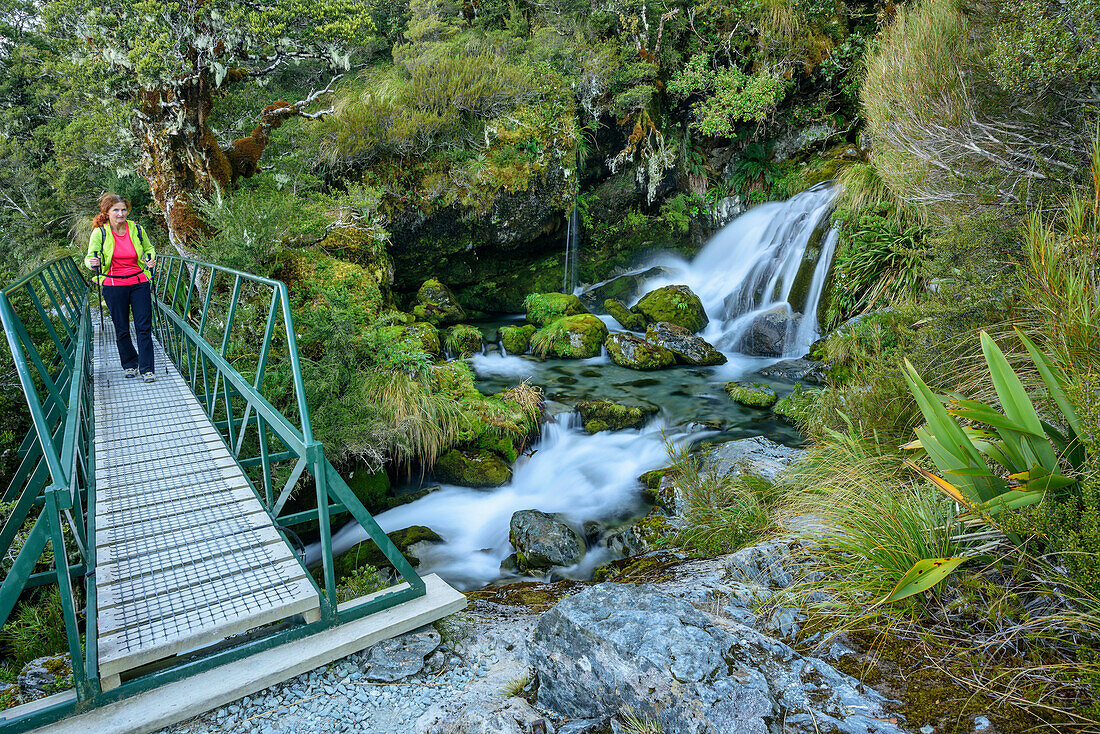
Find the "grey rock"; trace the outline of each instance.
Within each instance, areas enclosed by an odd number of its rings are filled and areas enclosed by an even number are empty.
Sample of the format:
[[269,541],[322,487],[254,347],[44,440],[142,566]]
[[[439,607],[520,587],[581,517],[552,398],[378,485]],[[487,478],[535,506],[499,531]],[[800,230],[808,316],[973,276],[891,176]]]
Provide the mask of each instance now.
[[716,205],[711,208],[710,213],[713,228],[720,228],[729,223],[747,211],[748,207],[743,198],[739,195],[735,195],[724,198]]
[[765,377],[786,380],[792,382],[803,382],[816,385],[823,385],[825,381],[825,373],[828,366],[825,362],[801,358],[781,361],[759,370],[758,374]]
[[787,645],[736,622],[726,621],[722,626],[687,602],[657,591],[653,586],[605,583],[563,600],[540,618],[529,650],[539,680],[539,705],[565,718],[612,716],[628,706],[638,715],[656,718],[665,734],[769,734],[771,721],[784,721],[784,732],[807,733],[835,729],[846,734],[903,734],[886,709],[887,700],[823,661],[801,656]]
[[805,150],[813,145],[826,142],[840,131],[834,126],[829,124],[811,124],[802,128],[793,129],[780,136],[773,147],[773,159],[777,162],[782,162],[794,155]]
[[744,470],[771,480],[775,479],[780,472],[803,455],[806,451],[781,445],[763,436],[747,438],[721,444],[715,448],[708,458],[709,465],[723,475]]
[[609,725],[609,721],[607,717],[601,718],[592,718],[576,720],[565,723],[557,729],[557,734],[600,734],[608,729]]
[[738,345],[739,351],[754,356],[782,357],[787,343],[796,332],[802,316],[791,311],[785,304],[779,304],[756,316],[742,335]]
[[39,657],[27,663],[17,676],[17,684],[22,701],[27,702],[39,699],[63,689],[72,687],[72,671],[71,659],[68,653],[58,655]]
[[393,682],[419,673],[425,666],[425,659],[439,647],[441,640],[440,633],[430,626],[425,626],[411,632],[379,643],[370,648],[366,656],[362,671],[364,678],[371,681]]
[[503,704],[495,705],[485,702],[475,703],[464,707],[446,723],[446,731],[450,734],[530,734],[540,721],[545,734],[558,734],[550,722],[522,698],[513,697],[506,700]]
[[536,510],[525,510],[514,513],[510,522],[509,540],[517,552],[518,564],[521,569],[545,569],[555,566],[571,566],[583,559],[586,549],[584,538],[557,515],[552,515]]
[[702,338],[695,335],[683,327],[669,322],[659,322],[647,328],[645,337],[647,341],[665,348],[673,353],[678,363],[700,366],[723,364],[727,361],[727,357]]
[[628,332],[616,332],[610,334],[605,341],[605,346],[611,361],[622,367],[639,370],[652,370],[665,368],[674,365],[677,361],[676,356],[673,352],[661,346]]

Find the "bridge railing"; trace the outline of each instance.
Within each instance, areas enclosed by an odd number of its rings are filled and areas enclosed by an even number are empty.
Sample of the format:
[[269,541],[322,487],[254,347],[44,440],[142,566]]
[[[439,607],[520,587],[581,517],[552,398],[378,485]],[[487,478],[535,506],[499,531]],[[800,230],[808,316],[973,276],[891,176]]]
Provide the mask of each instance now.
[[[337,617],[337,601],[330,526],[334,515],[348,514],[359,523],[405,581],[408,587],[375,597],[368,605],[339,611],[340,619],[361,616],[424,594],[424,584],[327,459],[319,442],[313,438],[288,289],[283,282],[196,260],[176,257],[161,257],[154,275],[155,330],[157,337],[252,482],[258,496],[279,527],[319,537],[323,578],[322,616]],[[296,495],[312,485],[316,507]]]
[[[17,451],[18,468],[0,500],[14,504],[0,533],[0,558],[13,559],[0,588],[0,628],[5,624],[26,589],[57,582],[77,693],[82,700],[92,694],[88,676],[96,677],[94,645],[83,655],[73,578],[86,579],[85,594],[94,597],[94,579],[86,574],[95,567],[94,544],[85,522],[94,514],[94,457],[92,452],[91,327],[88,305],[88,287],[71,257],[64,257],[46,263],[0,291],[0,316],[18,379],[25,394],[32,425]],[[35,572],[48,543],[52,548],[54,570]],[[69,543],[77,555],[76,563],[69,564]],[[31,522],[29,534],[20,532]]]
[[[98,671],[95,533],[95,424],[92,364],[95,310],[90,306],[89,287],[75,260],[66,256],[46,263],[0,291],[0,317],[32,425],[17,451],[18,466],[0,500],[13,504],[0,532],[0,564],[11,562],[0,586],[0,628],[28,588],[58,584],[77,696],[0,722],[1,729],[16,731],[50,723],[78,708],[103,704],[424,595],[426,585],[381,529],[325,456],[322,445],[313,437],[287,287],[281,282],[193,260],[162,256],[153,277],[154,326],[158,339],[245,470],[254,491],[286,539],[299,534],[320,539],[323,580],[318,586],[322,619],[312,623],[275,627],[230,647],[202,653],[136,677],[111,690],[101,690]],[[338,603],[331,540],[331,520],[337,514],[356,519],[405,581],[357,603]],[[299,497],[289,507],[295,490],[311,489],[316,498],[315,506]],[[83,610],[75,586],[84,579]],[[114,353],[114,344],[101,343],[98,348]],[[53,558],[43,555],[50,544]]]

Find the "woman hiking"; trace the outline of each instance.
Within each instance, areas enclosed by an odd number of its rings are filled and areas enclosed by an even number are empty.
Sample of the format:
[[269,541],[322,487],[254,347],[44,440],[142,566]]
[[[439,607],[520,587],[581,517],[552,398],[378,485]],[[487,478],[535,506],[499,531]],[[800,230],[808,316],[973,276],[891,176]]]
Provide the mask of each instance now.
[[[122,368],[127,379],[142,375],[145,382],[153,382],[155,377],[152,335],[151,272],[155,262],[155,251],[142,226],[128,220],[130,202],[119,194],[107,193],[99,197],[100,213],[95,217],[85,262],[86,266],[96,272],[96,280],[101,284],[103,297],[108,307],[116,334],[116,342]],[[137,351],[130,337],[129,326],[131,313],[137,337]]]

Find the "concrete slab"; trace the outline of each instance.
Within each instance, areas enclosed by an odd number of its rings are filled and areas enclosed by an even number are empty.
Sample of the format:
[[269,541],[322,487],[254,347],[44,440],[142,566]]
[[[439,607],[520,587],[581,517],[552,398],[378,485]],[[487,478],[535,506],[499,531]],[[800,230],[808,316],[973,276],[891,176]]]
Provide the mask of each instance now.
[[466,604],[466,598],[433,573],[425,578],[426,595],[369,616],[311,636],[134,696],[36,730],[32,734],[143,734],[177,723],[281,682],[387,639],[407,632],[461,610]]

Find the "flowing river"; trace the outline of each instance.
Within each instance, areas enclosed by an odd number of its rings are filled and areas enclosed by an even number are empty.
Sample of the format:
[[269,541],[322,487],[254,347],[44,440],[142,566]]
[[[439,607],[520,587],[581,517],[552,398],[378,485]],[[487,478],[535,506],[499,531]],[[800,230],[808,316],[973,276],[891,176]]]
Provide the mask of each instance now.
[[[802,316],[790,319],[783,347],[784,356],[801,356],[818,335],[816,314],[835,246],[835,233],[825,231],[834,196],[832,188],[820,185],[789,200],[759,205],[720,230],[690,262],[673,256],[659,256],[636,271],[658,273],[645,281],[643,293],[666,284],[685,284],[698,294],[711,320],[700,335],[728,356],[729,363],[714,367],[682,367],[643,373],[613,365],[605,356],[589,360],[540,360],[527,356],[504,355],[495,344],[471,361],[482,392],[492,393],[527,379],[543,388],[555,419],[546,424],[534,449],[516,462],[511,483],[495,489],[475,489],[446,485],[424,497],[376,516],[385,533],[416,525],[428,526],[445,540],[419,552],[421,573],[436,573],[461,590],[475,589],[506,578],[499,565],[513,551],[508,539],[511,514],[529,508],[562,515],[578,529],[592,521],[609,528],[635,521],[648,510],[637,477],[668,462],[667,443],[718,441],[761,435],[789,444],[799,441],[797,432],[767,411],[741,407],[727,398],[722,385],[729,380],[751,379],[769,383],[782,395],[791,385],[754,376],[754,372],[779,360],[740,354],[743,335],[757,316],[771,311]],[[656,407],[659,415],[644,428],[587,435],[576,422],[570,406],[585,398]],[[596,547],[575,567],[555,570],[556,575],[582,578],[607,560],[606,552]],[[344,552],[368,537],[358,524],[352,521],[333,536],[333,553]],[[319,558],[316,545],[307,548],[307,563]],[[622,329],[606,316],[611,330]]]

